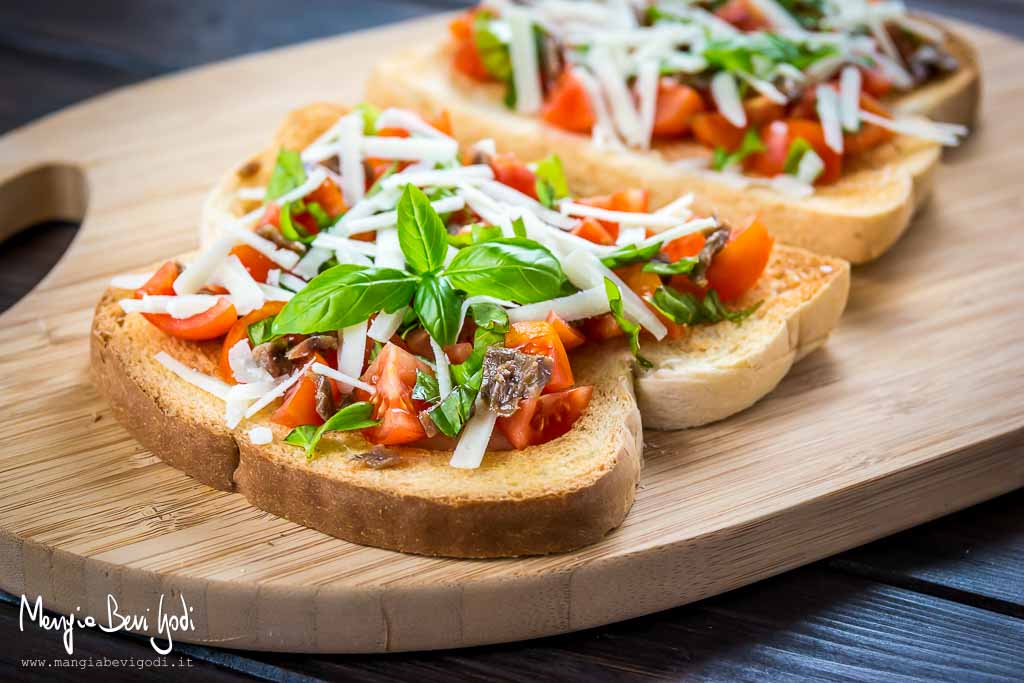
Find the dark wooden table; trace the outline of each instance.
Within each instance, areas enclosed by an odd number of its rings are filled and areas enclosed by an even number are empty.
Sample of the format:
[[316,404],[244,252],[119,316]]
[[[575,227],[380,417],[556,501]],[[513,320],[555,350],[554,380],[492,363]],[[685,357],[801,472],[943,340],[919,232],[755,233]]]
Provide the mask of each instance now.
[[[373,656],[316,656],[242,652],[179,644],[162,667],[34,668],[25,660],[50,661],[63,655],[58,636],[30,626],[18,629],[19,598],[0,593],[0,680],[176,679],[185,673],[216,681],[397,680],[610,680],[663,679],[729,681],[746,680],[932,680],[955,681],[1024,680],[1024,490],[782,576],[696,604],[597,629],[529,642],[454,651]],[[310,0],[193,1],[157,0],[72,2],[68,0],[7,0],[0,11],[0,133],[82,99],[142,79],[239,54],[462,6],[459,0],[410,0],[365,2]],[[73,236],[76,225],[56,223],[36,226],[3,243],[0,253],[0,311],[12,305],[52,266]],[[911,4],[1024,36],[1024,0],[978,1],[931,0]],[[75,641],[75,659],[154,659],[146,639],[80,630]]]

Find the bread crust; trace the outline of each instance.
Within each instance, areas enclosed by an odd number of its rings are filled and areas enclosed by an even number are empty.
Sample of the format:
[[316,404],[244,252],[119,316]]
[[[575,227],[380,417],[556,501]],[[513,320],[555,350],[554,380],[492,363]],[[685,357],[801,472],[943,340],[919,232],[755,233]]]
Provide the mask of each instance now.
[[[783,242],[858,263],[869,262],[886,252],[908,228],[913,214],[929,197],[942,148],[936,143],[900,137],[848,164],[839,183],[817,190],[812,197],[799,199],[765,187],[736,187],[718,177],[676,165],[670,160],[688,154],[684,144],[662,145],[649,152],[630,150],[612,151],[596,149],[589,137],[560,130],[510,111],[501,104],[500,86],[475,82],[452,71],[448,44],[414,48],[379,64],[367,84],[367,99],[380,106],[394,106],[429,112],[449,111],[455,135],[462,143],[492,137],[500,149],[517,153],[522,158],[539,158],[554,152],[562,157],[570,185],[580,194],[601,194],[639,185],[650,191],[653,205],[663,204],[690,190],[696,194],[695,210],[714,213],[727,222],[741,222],[756,212],[775,236]],[[940,100],[937,89],[931,100]]]

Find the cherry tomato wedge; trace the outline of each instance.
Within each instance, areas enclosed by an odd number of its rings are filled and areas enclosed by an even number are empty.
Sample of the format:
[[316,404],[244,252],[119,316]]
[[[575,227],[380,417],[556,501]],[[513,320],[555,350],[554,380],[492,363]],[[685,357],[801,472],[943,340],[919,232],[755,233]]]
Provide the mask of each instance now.
[[179,319],[174,318],[168,314],[159,314],[143,313],[145,318],[163,332],[175,337],[186,340],[199,341],[215,339],[225,335],[235,323],[238,317],[234,306],[225,298],[220,298],[216,304],[206,311],[187,318]]
[[311,373],[307,372],[286,394],[282,404],[275,411],[271,417],[271,421],[293,429],[302,425],[320,425],[325,421],[316,410],[316,383]]
[[653,135],[660,137],[677,136],[684,136],[690,131],[691,121],[696,114],[705,110],[705,103],[697,90],[689,86],[681,84],[672,79],[664,78],[659,81],[653,130]]
[[552,374],[544,390],[545,394],[570,388],[574,383],[571,367],[562,341],[555,329],[550,323],[542,321],[514,322],[505,338],[505,348],[514,348],[529,354],[548,356],[552,361]]
[[490,164],[496,180],[536,199],[536,179],[534,173],[512,153],[504,153],[493,156]]
[[176,262],[168,261],[163,264],[150,278],[148,281],[135,291],[135,298],[141,298],[146,294],[153,296],[158,295],[174,295],[173,283],[180,273],[180,268]]
[[582,386],[565,391],[561,391],[522,401],[517,411],[511,416],[498,418],[496,426],[516,449],[522,449],[532,445],[542,444],[568,433],[590,402],[593,392],[593,386]]
[[715,257],[707,272],[707,277],[710,287],[716,291],[722,301],[728,302],[738,299],[757,282],[769,261],[773,246],[774,240],[755,216],[747,228],[735,235],[731,240]]
[[561,340],[564,347],[567,351],[574,349],[582,345],[586,341],[586,337],[576,328],[570,325],[566,322],[553,311],[550,311],[545,321],[552,326]]
[[570,67],[561,72],[541,111],[541,116],[544,121],[562,129],[579,133],[589,133],[595,122],[595,117],[588,94],[583,84]]
[[238,319],[232,326],[225,336],[221,351],[218,371],[222,379],[231,384],[236,383],[228,358],[228,352],[239,341],[248,337],[248,330],[249,326],[264,319],[277,314],[284,306],[284,302],[268,302],[262,307]]
[[398,445],[411,443],[425,438],[426,433],[419,419],[419,410],[427,407],[412,399],[412,391],[415,385],[417,369],[432,375],[428,366],[411,354],[392,343],[387,343],[381,350],[374,361],[362,376],[362,380],[374,386],[377,390],[371,395],[359,388],[355,393],[358,400],[370,400],[374,406],[373,416],[381,424],[363,430],[364,437],[372,443],[386,445]]
[[263,254],[247,244],[242,244],[234,246],[229,253],[236,256],[247,271],[258,282],[266,282],[268,272],[273,269],[280,269],[280,266]]

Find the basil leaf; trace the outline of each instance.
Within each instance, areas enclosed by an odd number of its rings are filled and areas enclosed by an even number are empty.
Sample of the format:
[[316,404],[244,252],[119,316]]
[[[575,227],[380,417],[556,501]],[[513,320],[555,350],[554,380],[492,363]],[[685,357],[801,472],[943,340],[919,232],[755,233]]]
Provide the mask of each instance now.
[[440,399],[438,382],[435,376],[418,369],[416,371],[416,381],[412,393],[412,398],[417,400],[426,401],[432,403],[436,402]]
[[502,233],[501,228],[497,226],[475,223],[470,226],[468,230],[463,230],[454,234],[448,234],[447,240],[450,245],[458,248],[462,248],[475,243],[483,242],[502,238]]
[[375,135],[377,130],[376,122],[380,114],[380,110],[372,104],[364,102],[356,105],[355,109],[362,113],[364,121],[364,135]]
[[527,239],[527,235],[525,223],[522,217],[517,217],[512,222],[512,227],[515,238]]
[[623,307],[621,292],[616,284],[609,278],[605,278],[604,281],[606,293],[612,314],[618,325],[629,338],[630,348],[639,365],[645,368],[653,367],[652,363],[640,355],[639,338],[641,326],[625,317]]
[[342,408],[323,424],[318,427],[311,425],[302,425],[293,429],[283,440],[287,443],[303,447],[306,451],[307,459],[312,459],[314,452],[322,437],[327,431],[350,431],[367,428],[377,425],[379,421],[372,419],[373,405],[368,402],[357,402]]
[[505,338],[510,326],[508,316],[504,309],[494,304],[488,303],[472,304],[468,310],[476,325],[474,335],[473,350],[463,363],[451,366],[452,376],[456,383],[461,384],[471,382],[473,376],[480,372],[487,349],[495,345],[503,345]]
[[317,332],[338,330],[366,320],[377,311],[394,312],[408,304],[416,289],[416,278],[399,270],[382,268],[367,268],[350,264],[341,264],[333,267],[316,276],[284,306],[275,318],[272,328],[274,334],[308,334]]
[[481,61],[488,72],[497,79],[503,81],[512,81],[513,71],[509,47],[492,29],[493,16],[488,12],[479,12],[474,19],[473,34],[474,42]]
[[554,190],[548,182],[540,178],[535,178],[535,188],[538,199],[543,206],[550,209],[555,206]]
[[265,195],[267,200],[273,200],[302,185],[306,180],[306,175],[299,151],[282,148],[279,152],[274,167]]
[[424,275],[414,296],[413,307],[422,325],[434,341],[443,346],[454,343],[457,337],[461,302],[460,298],[446,278]]
[[415,273],[436,273],[443,267],[447,251],[447,232],[443,223],[427,197],[420,189],[412,185],[406,185],[397,207],[397,227],[400,246],[407,263]]
[[659,275],[668,276],[687,274],[691,273],[699,263],[698,257],[686,257],[671,263],[652,261],[643,267],[643,272],[651,272]]
[[550,251],[535,241],[519,238],[503,238],[480,243],[461,249],[444,272],[455,287],[471,295],[488,295],[523,303],[533,303],[547,300],[561,295],[566,279],[558,260]]
[[428,415],[440,432],[450,437],[457,436],[471,415],[473,406],[479,387],[475,388],[468,385],[460,385],[454,389],[439,403],[428,411]]
[[506,311],[498,305],[491,303],[484,302],[470,305],[469,312],[475,323],[478,329],[482,329],[503,334],[508,332],[510,323],[508,315]]
[[813,150],[812,146],[805,138],[796,138],[790,145],[784,164],[784,173],[795,176],[798,172],[800,163],[804,155],[809,151]]
[[292,203],[286,203],[280,207],[280,216],[279,221],[281,233],[286,239],[303,243],[310,243],[315,239],[315,235],[308,234],[305,229],[300,226],[296,225],[292,219],[292,208],[293,204],[298,207],[297,213],[301,213],[305,209],[305,205],[300,201]]
[[569,189],[563,166],[559,157],[556,154],[552,154],[537,163],[534,172],[537,179],[545,182],[553,194],[553,199],[560,199],[569,195]]
[[776,34],[757,33],[755,34],[742,34],[723,39],[710,40],[702,53],[711,69],[719,69],[737,73],[741,72],[758,76],[780,63],[791,64],[802,71],[816,61],[835,54],[837,50],[835,46],[826,46],[811,48],[808,44],[788,39]]
[[608,268],[613,269],[628,265],[636,262],[649,261],[660,251],[662,245],[661,241],[644,247],[639,247],[635,244],[626,245],[616,250],[607,256],[601,259],[602,263]]
[[272,332],[272,327],[275,316],[269,316],[248,326],[247,331],[247,335],[253,348],[273,339],[275,336]]
[[729,167],[739,165],[750,155],[754,153],[765,151],[765,147],[760,137],[755,128],[749,128],[745,134],[739,149],[731,154],[721,147],[717,147],[714,151],[712,162],[712,168],[717,171],[721,171]]
[[726,320],[739,323],[755,312],[763,302],[757,303],[745,309],[731,310],[725,307],[714,290],[709,291],[701,301],[691,292],[681,292],[671,287],[663,286],[656,291],[650,301],[663,315],[678,324],[692,325],[701,324],[711,324]]

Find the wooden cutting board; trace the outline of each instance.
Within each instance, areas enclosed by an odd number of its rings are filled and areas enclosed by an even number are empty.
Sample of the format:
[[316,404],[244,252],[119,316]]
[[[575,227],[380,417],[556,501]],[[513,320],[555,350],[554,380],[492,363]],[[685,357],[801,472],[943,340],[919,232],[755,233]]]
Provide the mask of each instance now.
[[880,262],[856,270],[848,313],[827,347],[805,359],[773,393],[754,408],[720,424],[685,432],[646,434],[646,464],[635,506],[623,526],[601,543],[573,554],[520,560],[468,561],[423,558],[356,546],[262,513],[238,496],[209,489],[163,464],[126,435],[88,381],[87,348],[91,309],[110,277],[195,247],[199,208],[205,192],[234,162],[264,145],[288,108],[316,99],[357,102],[373,60],[384,48],[437,37],[444,19],[431,19],[264,53],[155,80],[86,102],[0,138],[0,231],[9,232],[45,217],[84,217],[83,226],[63,259],[37,288],[0,320],[0,587],[13,594],[40,595],[49,609],[105,615],[111,593],[123,614],[154,614],[160,594],[172,606],[184,595],[196,628],[176,638],[231,647],[291,651],[367,652],[455,647],[529,638],[599,625],[698,600],[830,555],[1024,485],[1024,229],[1024,91],[1019,84],[1024,45],[990,32],[960,26],[982,53],[986,88],[983,124],[971,140],[948,155],[932,202],[902,241]]

